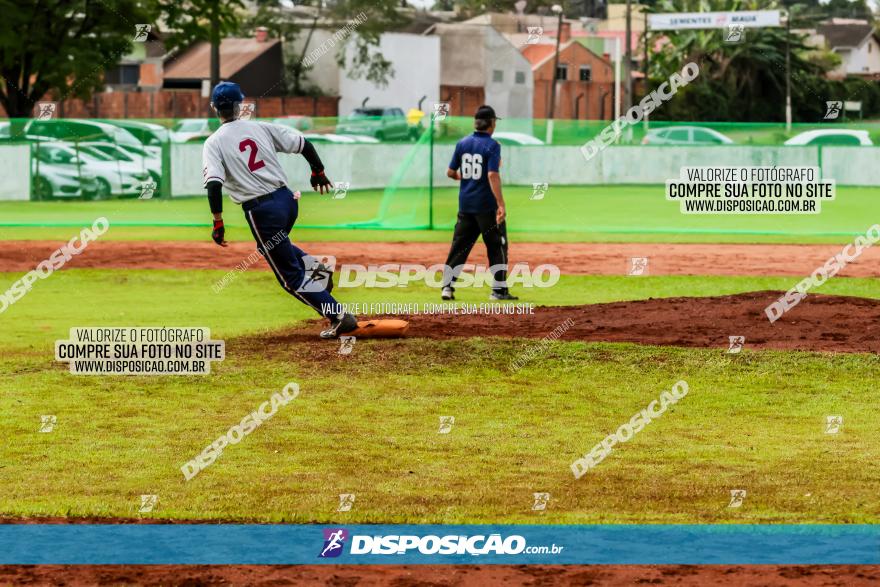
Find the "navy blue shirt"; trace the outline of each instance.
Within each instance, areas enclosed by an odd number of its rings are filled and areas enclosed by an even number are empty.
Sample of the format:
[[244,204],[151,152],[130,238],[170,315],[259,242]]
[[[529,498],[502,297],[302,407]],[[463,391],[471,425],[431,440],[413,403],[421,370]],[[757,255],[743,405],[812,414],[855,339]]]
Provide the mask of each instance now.
[[449,168],[460,171],[461,175],[459,198],[459,211],[466,213],[478,213],[493,212],[497,210],[497,203],[491,189],[488,179],[488,172],[499,172],[501,161],[500,153],[501,149],[500,144],[485,132],[476,131],[471,135],[464,138],[457,143]]

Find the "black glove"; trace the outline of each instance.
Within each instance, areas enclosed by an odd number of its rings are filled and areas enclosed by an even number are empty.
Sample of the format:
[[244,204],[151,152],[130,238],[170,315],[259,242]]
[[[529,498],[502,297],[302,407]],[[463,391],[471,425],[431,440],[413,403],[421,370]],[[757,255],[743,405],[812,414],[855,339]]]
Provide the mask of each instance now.
[[212,235],[212,239],[213,239],[215,243],[221,246],[228,246],[224,238],[225,236],[225,229],[224,224],[222,219],[218,220],[214,220]]
[[320,193],[329,193],[333,188],[332,184],[325,175],[323,170],[319,171],[313,171],[311,175],[310,182],[314,190]]

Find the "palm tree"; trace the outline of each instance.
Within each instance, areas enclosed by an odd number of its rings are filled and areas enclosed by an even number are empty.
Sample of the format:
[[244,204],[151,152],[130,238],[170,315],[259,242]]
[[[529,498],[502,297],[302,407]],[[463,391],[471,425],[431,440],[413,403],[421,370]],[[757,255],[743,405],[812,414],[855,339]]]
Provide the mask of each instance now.
[[[790,33],[785,28],[751,28],[745,30],[745,40],[738,43],[726,42],[726,29],[659,31],[649,35],[649,46],[661,45],[660,50],[650,56],[649,83],[654,88],[689,62],[696,62],[700,67],[700,76],[676,95],[675,99],[657,110],[653,117],[683,120],[770,121],[784,120],[785,89],[785,60],[786,42],[790,43],[791,55],[792,100],[797,118],[810,117],[819,111],[823,96],[828,90],[822,65],[810,60],[812,49],[804,44],[805,35]],[[773,9],[776,3],[732,0],[661,0],[654,12],[722,11]]]

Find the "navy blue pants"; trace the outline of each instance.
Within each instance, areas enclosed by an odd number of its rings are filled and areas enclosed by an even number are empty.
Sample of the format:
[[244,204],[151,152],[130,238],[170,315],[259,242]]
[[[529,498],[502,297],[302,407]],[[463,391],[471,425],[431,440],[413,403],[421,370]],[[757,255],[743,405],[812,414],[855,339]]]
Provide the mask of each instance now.
[[289,293],[323,316],[335,315],[341,312],[340,306],[327,290],[329,275],[319,276],[311,272],[314,259],[290,241],[290,233],[297,219],[298,213],[298,203],[293,194],[287,187],[282,187],[258,201],[252,200],[241,204],[246,220],[256,241],[258,250],[267,261],[281,286]]

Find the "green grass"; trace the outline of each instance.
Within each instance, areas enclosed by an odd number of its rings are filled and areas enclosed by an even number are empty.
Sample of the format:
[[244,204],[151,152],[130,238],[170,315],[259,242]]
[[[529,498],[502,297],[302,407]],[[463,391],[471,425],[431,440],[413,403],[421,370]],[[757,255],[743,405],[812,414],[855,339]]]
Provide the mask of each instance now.
[[[880,458],[875,412],[880,393],[874,383],[880,360],[874,355],[761,351],[729,356],[721,351],[616,344],[554,343],[520,371],[509,366],[535,340],[358,341],[351,356],[337,355],[334,343],[271,345],[263,334],[312,315],[280,290],[268,272],[245,273],[217,295],[210,290],[223,271],[66,270],[41,283],[0,316],[0,408],[5,441],[0,447],[0,515],[135,516],[140,494],[158,494],[159,506],[151,516],[168,518],[285,521],[489,523],[758,522],[879,522],[878,469],[866,465]],[[69,327],[103,325],[207,326],[227,343],[227,358],[206,377],[75,377],[53,359],[54,340],[67,337]],[[792,286],[791,278],[565,276],[554,289],[529,291],[522,301],[569,304],[676,295],[707,295]],[[681,378],[689,382],[691,394],[578,481],[570,474],[569,464]],[[302,395],[191,481],[185,483],[179,467],[291,380],[300,384]],[[423,288],[345,291],[343,301],[436,301],[436,292]],[[819,291],[880,298],[880,280],[834,278]],[[532,493],[547,491],[553,497],[547,512],[532,512]],[[826,415],[844,415],[842,434],[823,434]],[[748,490],[743,508],[727,509],[730,488]],[[336,513],[339,493],[356,494],[352,512]],[[53,433],[37,433],[41,414],[59,418]],[[451,434],[438,434],[439,416],[456,416]],[[486,292],[460,290],[463,301],[483,301]],[[4,286],[20,275],[2,274]]]
[[[864,466],[880,457],[873,410],[880,396],[872,381],[880,365],[877,356],[763,352],[730,357],[720,352],[605,344],[554,343],[541,358],[514,373],[506,367],[530,342],[472,340],[449,342],[406,341],[398,343],[359,341],[352,356],[307,363],[291,348],[271,347],[229,357],[211,378],[76,378],[36,357],[15,359],[15,392],[0,396],[6,437],[16,440],[0,447],[1,512],[8,515],[134,516],[140,494],[159,495],[158,518],[318,522],[453,523],[702,523],[712,522],[879,523],[878,469]],[[690,383],[689,395],[580,480],[573,480],[568,465],[681,378]],[[299,382],[301,396],[188,483],[178,468],[289,381]],[[550,491],[553,500],[547,512],[531,512],[532,492]],[[726,509],[730,489],[747,489],[748,497],[742,509]],[[844,414],[843,434],[824,435],[825,417]],[[57,415],[57,429],[49,434],[36,433],[40,414]],[[355,508],[346,514],[335,513],[339,493],[356,494]],[[439,416],[455,416],[452,433],[438,435]]]
[[[824,203],[821,215],[682,215],[676,203],[665,201],[663,186],[581,186],[551,187],[543,200],[530,200],[531,187],[509,186],[505,187],[511,237],[523,241],[722,242],[844,242],[880,219],[880,193],[874,188],[839,187],[836,201]],[[0,202],[0,239],[68,238],[73,228],[89,224],[103,214],[114,225],[104,238],[154,240],[183,239],[204,240],[210,217],[205,198],[183,198],[172,200],[131,200],[100,202]],[[310,194],[303,195],[295,236],[299,240],[417,240],[446,241],[455,216],[457,196],[454,188],[436,189],[434,200],[434,225],[442,230],[382,230],[345,228],[346,224],[366,222],[378,216],[382,194],[380,190],[353,191],[343,200]],[[389,226],[427,227],[428,223],[427,198],[423,191],[401,190],[388,210]],[[232,239],[247,240],[251,238],[238,208],[227,201],[227,219]]]

